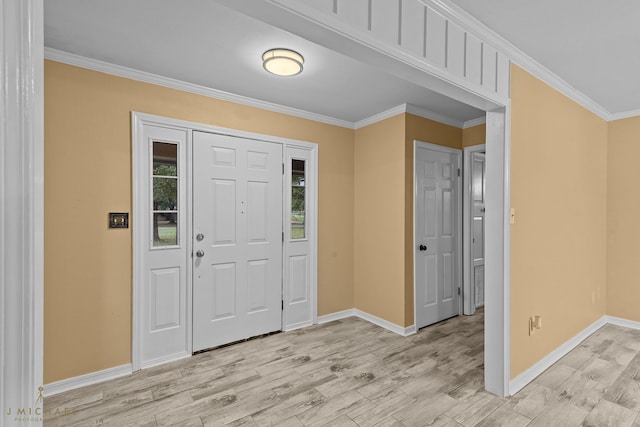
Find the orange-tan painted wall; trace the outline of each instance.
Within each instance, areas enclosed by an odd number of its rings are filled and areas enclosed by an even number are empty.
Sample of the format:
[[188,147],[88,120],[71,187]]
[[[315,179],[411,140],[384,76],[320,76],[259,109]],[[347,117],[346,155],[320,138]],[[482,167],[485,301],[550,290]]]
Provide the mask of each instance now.
[[414,323],[413,275],[413,145],[415,140],[461,149],[463,130],[410,114],[402,114],[356,130],[355,143],[355,256],[354,300],[356,308],[400,326],[407,327]]
[[[516,66],[511,67],[511,205],[516,211],[516,223],[511,226],[511,377],[515,377],[605,314],[605,299],[607,244],[607,122],[585,109]],[[528,318],[535,315],[543,316],[543,328],[528,336]],[[600,289],[600,299],[592,300]]]
[[136,111],[225,127],[313,142],[319,144],[319,195],[318,314],[322,315],[354,307],[353,288],[354,131],[104,74],[46,60],[45,69],[45,326],[44,374],[46,383],[131,363],[132,283],[132,230],[108,230],[107,213],[111,211],[131,212],[131,135],[130,112]]
[[404,285],[404,236],[405,208],[404,193],[405,171],[404,142],[405,114],[400,114],[390,118],[356,130],[355,135],[354,190],[355,202],[354,240],[355,244],[354,263],[354,296],[355,308],[359,309],[398,325],[404,325],[405,294]]
[[462,146],[463,148],[477,145],[486,144],[486,123],[481,125],[471,127],[462,129]]
[[638,305],[640,298],[640,276],[638,272],[638,261],[640,257],[640,222],[637,217],[640,210],[640,193],[637,186],[640,181],[640,169],[637,162],[640,157],[640,117],[626,119],[610,122],[608,130],[608,203],[607,282],[606,298],[608,315],[640,322],[640,309]]

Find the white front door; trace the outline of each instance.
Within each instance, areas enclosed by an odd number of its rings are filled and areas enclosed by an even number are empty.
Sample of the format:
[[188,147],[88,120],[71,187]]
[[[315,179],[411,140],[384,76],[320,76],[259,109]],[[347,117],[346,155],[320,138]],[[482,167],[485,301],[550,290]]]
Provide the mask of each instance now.
[[459,314],[460,270],[460,230],[461,219],[459,214],[461,202],[459,177],[460,159],[459,151],[416,142],[415,159],[415,277],[415,286],[416,328],[420,328]]
[[484,306],[484,267],[485,259],[484,255],[485,237],[485,153],[475,152],[472,154],[471,165],[472,177],[471,182],[473,226],[472,227],[472,239],[473,281],[475,292],[474,299],[475,307]]
[[278,144],[202,132],[193,132],[193,352],[282,329],[282,190],[282,146]]

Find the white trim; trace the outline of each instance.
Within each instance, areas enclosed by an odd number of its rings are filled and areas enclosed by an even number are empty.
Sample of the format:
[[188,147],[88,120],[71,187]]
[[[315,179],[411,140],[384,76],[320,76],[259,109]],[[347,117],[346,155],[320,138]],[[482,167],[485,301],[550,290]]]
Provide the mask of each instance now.
[[407,104],[402,104],[392,108],[369,117],[361,120],[354,123],[353,128],[355,129],[359,129],[395,116],[402,113],[405,113]]
[[320,316],[318,316],[317,321],[318,324],[322,324],[351,317],[356,316],[355,309],[349,309],[341,311],[332,313]]
[[[463,154],[462,150],[457,149],[434,144],[418,140],[413,140],[413,169],[414,175],[412,180],[413,188],[413,210],[412,214],[413,220],[413,233],[414,247],[412,252],[414,269],[413,274],[414,316],[414,330],[417,326],[417,313],[418,309],[415,295],[417,294],[416,271],[417,266],[416,259],[416,223],[417,195],[416,156],[418,147],[426,149],[457,155],[457,168],[462,170],[462,160]],[[458,196],[456,201],[458,205],[456,223],[458,231],[458,238],[456,242],[456,252],[458,260],[459,287],[463,287],[463,270],[462,261],[463,255],[462,251],[463,239],[463,225],[462,221],[463,217],[462,207],[464,204],[462,182],[461,176],[457,180],[457,188]],[[458,297],[458,315],[463,313],[462,303],[463,299],[460,294]]]
[[402,104],[392,108],[356,122],[352,125],[355,130],[373,124],[402,113],[407,113],[431,120],[442,124],[452,126],[461,129],[474,126],[480,124],[484,124],[486,121],[486,117],[482,117],[462,122],[464,121],[455,120],[433,111],[410,104]]
[[467,315],[471,315],[475,313],[475,287],[473,283],[472,276],[473,266],[471,236],[472,225],[473,197],[471,188],[472,182],[472,154],[476,152],[486,152],[486,143],[474,146],[464,147],[463,152],[463,232],[463,277],[462,281],[463,285],[463,314]]
[[0,171],[0,279],[0,425],[42,426],[42,418],[26,418],[23,423],[6,414],[10,409],[25,408],[41,409],[43,404],[38,396],[43,380],[44,225],[44,144],[43,19],[44,13],[43,0],[0,0],[0,75]]
[[355,308],[324,315],[318,317],[318,324],[322,324],[347,318],[352,317],[356,317],[405,337],[415,334],[416,332],[415,324],[408,327],[403,327],[376,316]]
[[532,366],[509,382],[509,394],[514,395],[564,356],[579,345],[583,341],[607,323],[606,315],[594,322],[582,331],[561,345]]
[[462,128],[465,129],[477,126],[484,124],[486,124],[486,114],[485,116],[475,119],[469,120],[464,122]]
[[140,369],[146,369],[157,366],[167,363],[191,357],[193,353],[189,352],[181,352],[177,353],[150,360],[145,362],[141,364]]
[[113,64],[50,48],[45,48],[45,58],[54,61],[95,71],[142,82],[179,90],[186,92],[257,108],[289,115],[322,123],[353,129],[358,129],[405,112],[458,128],[468,127],[465,125],[480,120],[484,123],[484,118],[473,119],[465,122],[449,118],[439,113],[410,104],[403,104],[392,108],[356,122],[352,122],[302,110],[264,101],[190,83],[126,67]]
[[457,24],[468,30],[473,34],[483,40],[516,63],[541,80],[585,108],[607,121],[612,120],[612,115],[609,111],[539,63],[485,25],[479,20],[454,3],[450,0],[419,0],[424,4],[437,10]]
[[636,109],[638,110],[632,110],[624,112],[612,114],[610,117],[610,121],[620,120],[629,118],[640,117],[640,109]]
[[67,379],[51,383],[44,385],[44,396],[49,397],[61,393],[87,386],[122,377],[132,374],[132,367],[130,363],[123,365]]
[[406,328],[381,318],[358,309],[353,309],[354,315],[359,318],[367,321],[390,331],[405,337],[416,333],[415,325],[412,325]]
[[606,323],[627,328],[631,329],[640,330],[640,322],[625,319],[617,317],[611,316],[604,316]]
[[323,123],[353,129],[353,123],[351,122],[327,116],[256,99],[202,86],[158,75],[81,56],[50,48],[45,48],[45,58],[54,61],[113,75],[195,94],[284,114]]
[[510,108],[508,104],[506,107],[487,113],[486,148],[486,187],[485,204],[486,208],[485,221],[485,301],[485,370],[485,388],[496,395],[504,397],[509,393],[510,365],[510,224],[509,220],[510,200]]

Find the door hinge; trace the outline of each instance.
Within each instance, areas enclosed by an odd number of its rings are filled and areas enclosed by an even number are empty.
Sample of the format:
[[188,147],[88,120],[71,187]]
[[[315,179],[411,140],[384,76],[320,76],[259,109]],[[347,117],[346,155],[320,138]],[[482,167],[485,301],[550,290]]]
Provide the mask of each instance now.
[[284,310],[284,302],[285,301],[281,300],[281,309]]
[[285,240],[284,231],[282,231],[282,242],[283,244]]
[[286,174],[285,173],[285,165],[286,164],[282,163],[282,175]]
[[458,287],[458,295],[461,295],[461,289],[462,288]]
[[457,176],[460,177],[461,175],[461,170],[459,167],[457,170]]

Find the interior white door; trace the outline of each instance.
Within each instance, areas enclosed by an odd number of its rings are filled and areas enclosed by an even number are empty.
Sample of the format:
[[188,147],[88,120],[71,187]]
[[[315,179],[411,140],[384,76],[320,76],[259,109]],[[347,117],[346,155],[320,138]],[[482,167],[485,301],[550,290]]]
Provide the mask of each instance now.
[[415,163],[415,184],[416,188],[415,209],[415,285],[416,327],[420,328],[459,314],[460,272],[460,229],[461,219],[459,214],[461,205],[459,180],[458,176],[460,165],[460,151],[443,149],[416,142]]
[[473,207],[472,244],[473,276],[474,297],[475,307],[484,306],[484,271],[485,257],[484,253],[485,245],[485,153],[476,152],[472,154],[472,177],[471,186]]
[[197,351],[282,329],[282,146],[278,144],[209,133],[193,132],[193,235],[193,350]]

